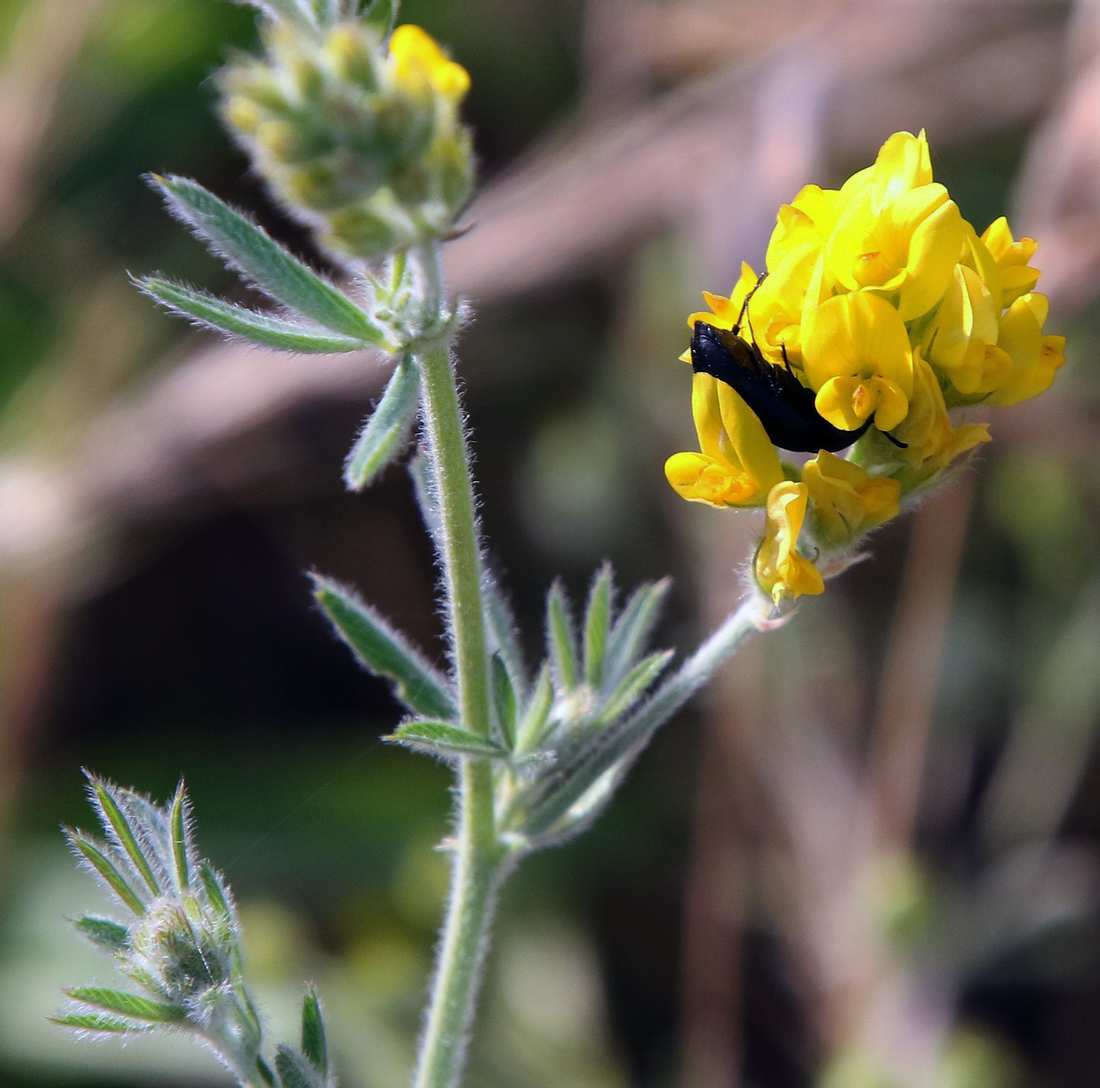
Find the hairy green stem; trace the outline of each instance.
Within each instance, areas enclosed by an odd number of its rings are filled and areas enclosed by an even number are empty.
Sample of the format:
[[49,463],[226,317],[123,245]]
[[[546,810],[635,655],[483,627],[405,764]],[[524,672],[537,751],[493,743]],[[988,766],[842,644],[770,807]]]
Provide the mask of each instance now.
[[[499,842],[494,821],[492,771],[487,761],[467,758],[460,764],[452,887],[414,1082],[416,1088],[450,1088],[460,1081],[467,1040],[473,1019],[496,892],[506,872],[506,851]],[[448,623],[462,725],[479,736],[490,736],[490,686],[473,484],[452,357],[447,347],[432,347],[420,354],[424,427],[432,452],[431,461],[438,504]],[[417,253],[429,292],[438,296],[424,301],[440,310],[443,305],[437,248]]]

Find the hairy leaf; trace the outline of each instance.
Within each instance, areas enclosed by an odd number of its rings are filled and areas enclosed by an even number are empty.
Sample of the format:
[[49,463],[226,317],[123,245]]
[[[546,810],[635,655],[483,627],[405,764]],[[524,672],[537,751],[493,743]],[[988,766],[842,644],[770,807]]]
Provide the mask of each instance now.
[[345,463],[343,480],[350,490],[362,490],[389,464],[400,454],[415,423],[419,401],[419,375],[414,357],[406,355],[398,363],[375,410],[367,419]]
[[80,1003],[95,1006],[108,1012],[142,1021],[165,1023],[178,1022],[187,1019],[186,1009],[163,1003],[138,995],[101,987],[80,987],[66,990],[67,996]]
[[205,326],[254,343],[296,353],[313,354],[342,353],[359,350],[372,346],[365,340],[307,326],[233,304],[185,285],[157,277],[144,277],[133,281],[141,290],[173,312],[192,319]]
[[351,300],[280,246],[246,216],[232,208],[193,180],[175,176],[164,177],[152,175],[149,181],[162,193],[169,209],[204,239],[212,250],[241,272],[275,300],[327,329],[359,341],[378,343],[383,339],[380,332]]
[[465,729],[447,722],[431,720],[417,720],[402,725],[385,739],[422,750],[438,756],[445,757],[457,754],[476,757],[501,758],[508,756],[506,750],[492,740],[480,736]]
[[359,599],[356,594],[319,575],[313,574],[314,596],[338,634],[369,670],[394,682],[398,696],[411,711],[432,718],[447,718],[454,715],[455,707],[446,680],[371,608]]

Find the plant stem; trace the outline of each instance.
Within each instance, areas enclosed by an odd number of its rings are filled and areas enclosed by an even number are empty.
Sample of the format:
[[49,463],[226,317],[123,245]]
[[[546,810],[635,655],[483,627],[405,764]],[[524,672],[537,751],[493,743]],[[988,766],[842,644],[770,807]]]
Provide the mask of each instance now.
[[[467,758],[460,765],[452,888],[437,961],[428,1016],[422,1035],[414,1083],[417,1088],[450,1088],[460,1081],[468,1036],[472,1023],[496,892],[507,871],[507,852],[499,841],[494,820],[492,771],[487,761]],[[481,588],[481,567],[472,478],[452,358],[447,347],[431,347],[421,353],[424,428],[431,448],[431,462],[439,508],[440,536],[449,628],[462,726],[481,736],[490,736],[490,695],[487,648]],[[440,311],[443,304],[438,249],[431,247],[417,253],[428,289],[425,307]]]

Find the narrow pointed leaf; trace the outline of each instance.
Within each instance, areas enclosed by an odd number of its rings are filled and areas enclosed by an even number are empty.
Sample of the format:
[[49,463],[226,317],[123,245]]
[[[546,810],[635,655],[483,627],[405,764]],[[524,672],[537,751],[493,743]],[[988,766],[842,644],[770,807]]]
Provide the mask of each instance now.
[[327,1043],[321,1007],[316,991],[310,986],[303,1001],[301,1040],[301,1051],[310,1062],[321,1074],[326,1074],[329,1066]]
[[419,375],[414,358],[407,354],[398,363],[375,410],[367,419],[344,465],[344,482],[350,490],[361,490],[401,453],[415,424],[419,402]]
[[494,758],[505,758],[508,753],[494,741],[447,722],[430,720],[420,720],[403,724],[385,740],[420,749],[442,757],[454,755]]
[[536,747],[544,731],[553,703],[553,687],[549,663],[544,663],[536,681],[522,717],[517,726],[515,747],[516,753],[527,752]]
[[140,1024],[99,1013],[75,1013],[59,1017],[51,1018],[51,1022],[61,1026],[85,1031],[118,1034],[141,1032],[151,1030],[151,1025]]
[[72,846],[111,888],[122,903],[139,916],[144,913],[144,902],[99,846],[82,833],[73,829],[67,829],[66,833]]
[[661,605],[670,585],[670,580],[666,578],[658,582],[641,586],[636,590],[614,623],[608,641],[608,649],[605,664],[605,682],[612,684],[618,683],[623,673],[631,668],[651,635],[657,619]]
[[303,1055],[289,1047],[280,1044],[277,1049],[275,1064],[281,1088],[323,1088],[323,1077],[314,1069]]
[[182,284],[156,277],[146,277],[133,280],[137,287],[173,312],[193,320],[206,327],[262,345],[286,351],[307,354],[343,353],[360,350],[371,346],[366,340],[329,332],[317,327],[311,327],[239,306]]
[[228,921],[233,921],[233,913],[228,896],[219,876],[207,861],[202,861],[199,865],[199,875],[208,900],[212,907]]
[[611,566],[605,564],[597,574],[590,591],[585,618],[584,645],[585,680],[594,688],[598,688],[602,682],[609,631],[613,588]]
[[498,652],[491,659],[491,675],[493,687],[494,707],[497,722],[506,748],[510,750],[515,746],[516,730],[517,699],[508,670],[501,656]]
[[160,885],[147,859],[138,843],[131,825],[119,804],[113,791],[102,781],[92,777],[89,781],[106,829],[113,831],[121,847],[128,856],[136,871],[146,883],[154,896],[159,895],[161,891]]
[[74,927],[90,942],[111,952],[121,952],[129,946],[129,932],[127,927],[111,920],[93,916],[83,916],[73,920]]
[[601,719],[610,724],[631,709],[637,701],[660,674],[674,655],[672,651],[665,651],[652,654],[637,665],[626,676],[601,710]]
[[547,641],[556,684],[561,689],[572,689],[578,685],[580,677],[576,642],[568,606],[561,582],[554,581],[547,598]]
[[191,872],[191,861],[188,850],[189,840],[189,805],[182,780],[170,805],[170,830],[173,861],[177,887],[182,891],[190,886]]
[[281,247],[247,217],[229,206],[196,182],[179,176],[162,177],[153,175],[150,182],[162,193],[170,210],[202,237],[216,254],[224,258],[272,298],[328,330],[362,341],[377,343],[383,339],[381,333],[352,301]]
[[446,680],[371,608],[350,591],[318,575],[312,575],[315,598],[340,637],[369,670],[394,682],[398,696],[411,711],[432,718],[447,718],[455,715],[455,707]]
[[185,1009],[160,1002],[138,995],[100,987],[81,987],[64,991],[70,998],[81,1003],[95,1006],[108,1012],[142,1021],[165,1023],[178,1022],[186,1019],[187,1014]]
[[499,654],[507,670],[513,690],[520,699],[526,696],[528,680],[519,641],[519,633],[508,601],[495,577],[487,571],[483,577],[483,598],[486,610],[487,630],[492,650]]

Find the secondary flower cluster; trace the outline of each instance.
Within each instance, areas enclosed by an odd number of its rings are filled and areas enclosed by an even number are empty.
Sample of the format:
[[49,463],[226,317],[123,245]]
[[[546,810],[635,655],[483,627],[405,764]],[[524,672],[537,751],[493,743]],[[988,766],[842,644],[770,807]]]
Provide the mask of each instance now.
[[[935,484],[953,464],[989,437],[987,425],[953,422],[950,410],[980,403],[1008,406],[1045,391],[1064,359],[1064,337],[1043,334],[1048,299],[1033,290],[1040,272],[1029,264],[1037,245],[1033,239],[1014,239],[1003,217],[979,235],[932,175],[927,139],[901,131],[885,141],[873,165],[855,174],[837,191],[808,186],[779,211],[762,277],[746,264],[730,296],[703,295],[711,310],[690,315],[694,347],[683,357],[694,364],[692,410],[701,451],[675,454],[665,465],[669,482],[683,498],[716,506],[765,506],[767,523],[754,563],[756,582],[775,601],[824,591],[819,562],[851,551],[861,535],[895,517],[905,500]],[[780,460],[776,447],[814,451],[789,439],[793,417],[803,433],[850,432],[853,444],[847,457],[836,456],[846,434],[800,467]]]
[[472,189],[474,173],[471,135],[458,119],[458,107],[471,85],[465,69],[449,59],[427,32],[411,24],[398,27],[385,43],[369,24],[347,20],[314,35],[274,19],[264,30],[265,57],[240,59],[221,73],[222,114],[276,194],[338,253],[365,260],[447,234]]

